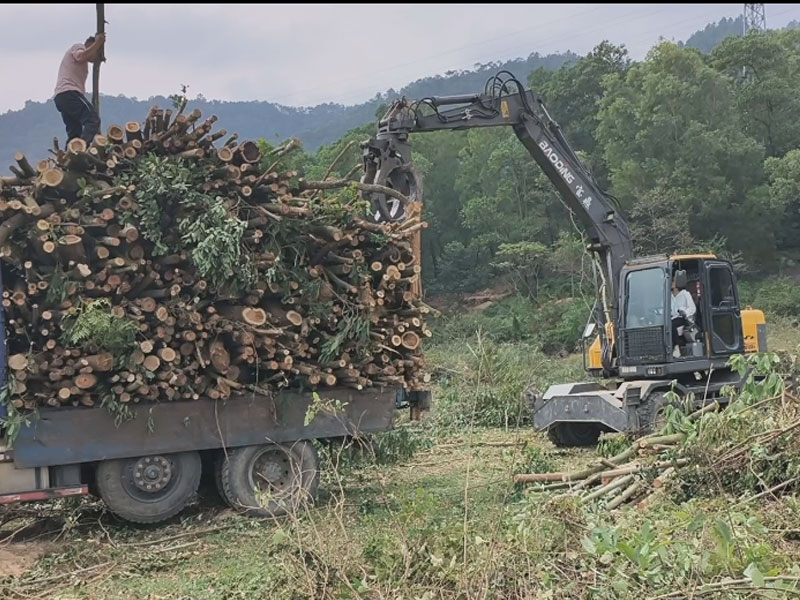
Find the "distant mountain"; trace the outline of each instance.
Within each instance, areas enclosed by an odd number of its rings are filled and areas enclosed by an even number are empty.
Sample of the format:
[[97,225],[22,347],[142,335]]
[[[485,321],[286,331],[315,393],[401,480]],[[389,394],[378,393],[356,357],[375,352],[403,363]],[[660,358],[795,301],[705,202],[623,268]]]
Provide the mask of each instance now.
[[741,15],[735,18],[724,18],[717,22],[708,24],[705,28],[694,33],[687,39],[684,45],[690,47],[696,48],[705,53],[709,53],[727,37],[733,35],[740,36],[743,32],[743,19]]
[[[454,71],[418,80],[397,91],[389,90],[361,104],[350,106],[328,103],[312,107],[289,107],[265,101],[230,102],[200,99],[190,101],[189,108],[199,108],[204,116],[217,115],[219,126],[232,133],[237,131],[242,139],[257,139],[262,137],[271,141],[282,140],[293,137],[300,139],[307,150],[314,151],[320,146],[334,142],[350,129],[374,120],[376,111],[381,104],[402,95],[414,98],[435,95],[466,93],[483,89],[486,79],[500,69],[508,69],[525,83],[531,72],[541,67],[555,70],[578,59],[578,55],[569,52],[544,56],[534,53],[527,58],[476,65],[472,70]],[[46,158],[54,136],[58,136],[62,146],[66,137],[64,126],[52,100],[44,102],[28,101],[23,109],[0,114],[0,171],[4,171],[3,164],[13,164],[14,152],[23,152],[31,161]],[[101,96],[101,114],[103,131],[111,124],[135,120],[141,122],[153,104],[165,108],[171,107],[172,101],[160,95],[143,101],[122,96]]]
[[[709,53],[726,38],[730,36],[741,36],[743,33],[743,18],[741,15],[735,18],[724,18],[717,22],[708,24],[705,28],[696,32],[689,37],[683,45],[690,47],[696,48],[705,53]],[[786,25],[783,29],[795,29],[800,28],[800,22],[793,20]]]

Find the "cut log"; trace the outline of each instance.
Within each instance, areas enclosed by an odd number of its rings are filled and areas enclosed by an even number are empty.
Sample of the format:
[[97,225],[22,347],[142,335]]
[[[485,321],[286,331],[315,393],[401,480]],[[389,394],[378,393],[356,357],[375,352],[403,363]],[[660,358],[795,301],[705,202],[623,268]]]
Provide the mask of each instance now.
[[253,142],[247,141],[237,147],[236,152],[245,163],[255,163],[259,161],[261,157],[261,153],[257,145]]
[[28,364],[28,358],[23,354],[17,354],[11,355],[8,359],[8,366],[13,370],[17,371],[21,371],[27,368]]
[[263,309],[250,306],[229,306],[219,308],[220,313],[231,320],[243,321],[249,325],[257,327],[263,326],[267,321],[267,313]]
[[37,171],[32,167],[23,153],[16,152],[15,156],[15,160],[18,164],[20,169],[25,177],[31,178],[37,175]]
[[149,355],[145,357],[145,358],[142,364],[145,369],[151,372],[153,372],[159,369],[161,363],[158,357],[154,355]]
[[81,365],[90,367],[94,372],[107,372],[112,369],[114,362],[114,356],[110,353],[107,352],[99,354],[83,356],[80,360]]
[[[14,177],[0,177],[0,260],[10,266],[3,299],[9,347],[15,352],[30,348],[30,354],[11,354],[8,363],[26,395],[15,396],[27,410],[40,405],[97,406],[109,392],[122,402],[179,401],[207,397],[225,398],[234,390],[339,385],[355,389],[392,384],[415,389],[430,378],[421,359],[420,338],[431,334],[420,316],[429,311],[412,295],[420,265],[407,232],[423,223],[416,214],[403,224],[383,225],[353,216],[350,194],[316,192],[344,186],[313,186],[296,179],[297,172],[278,166],[285,155],[300,145],[295,139],[274,150],[264,169],[258,144],[231,136],[219,150],[213,144],[228,134],[212,131],[216,116],[202,121],[197,109],[186,115],[153,108],[144,121],[110,126],[107,136],[96,135],[89,148],[82,139],[71,140],[63,153],[55,143],[52,159],[39,162],[35,171],[23,156],[15,156]],[[194,188],[226,215],[246,225],[237,264],[224,264],[212,256],[196,256],[194,246],[182,252],[160,251],[186,245],[182,238],[199,215],[181,201]],[[130,358],[122,369],[111,352],[103,352],[103,340],[90,339],[78,347],[62,347],[64,317],[100,299],[113,318],[128,322],[137,339],[122,353]],[[191,160],[204,175],[164,201],[141,222],[137,164],[151,154],[163,161]],[[250,270],[252,285],[233,280],[239,268]],[[211,272],[198,273],[197,261],[211,258]],[[325,357],[335,337],[340,359]],[[373,232],[388,236],[377,244]],[[366,340],[355,332],[370,329]]]
[[169,363],[174,362],[178,356],[176,352],[172,348],[166,347],[159,350],[158,354],[161,359],[162,360]]
[[122,126],[116,125],[111,125],[108,129],[106,135],[109,140],[113,143],[117,143],[118,144],[123,142],[125,137],[125,130]]
[[75,379],[75,385],[78,389],[83,390],[90,389],[98,384],[98,379],[96,375],[92,374],[79,374]]
[[418,348],[420,344],[420,339],[418,335],[414,332],[406,331],[402,336],[402,346],[407,349],[414,350]]
[[85,153],[87,149],[87,145],[85,141],[80,138],[74,138],[67,143],[67,151],[73,154],[78,154]]
[[125,130],[127,141],[138,140],[142,140],[142,135],[140,126],[138,122],[134,121],[128,121],[125,126]]
[[221,341],[218,340],[212,343],[209,351],[210,357],[210,361],[214,368],[221,374],[226,374],[231,363],[230,355],[225,346]]

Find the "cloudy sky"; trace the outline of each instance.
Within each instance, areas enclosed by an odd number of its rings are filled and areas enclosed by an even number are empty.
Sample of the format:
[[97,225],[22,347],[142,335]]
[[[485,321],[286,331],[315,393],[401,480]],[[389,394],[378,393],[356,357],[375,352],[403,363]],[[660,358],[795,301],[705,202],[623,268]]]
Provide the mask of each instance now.
[[[743,4],[517,5],[489,4],[258,5],[212,4],[178,5],[106,5],[107,59],[101,70],[101,92],[145,99],[153,95],[176,93],[185,82],[190,98],[200,94],[211,100],[266,100],[292,106],[311,106],[322,102],[359,103],[391,87],[396,89],[420,77],[471,67],[476,63],[570,50],[583,55],[603,39],[625,44],[634,59],[641,59],[660,36],[681,41],[713,20],[740,15]],[[26,100],[44,101],[52,95],[59,62],[70,44],[82,41],[95,30],[95,5],[4,4],[0,6],[0,113],[22,108]],[[800,5],[766,4],[767,26],[777,28],[800,16]]]

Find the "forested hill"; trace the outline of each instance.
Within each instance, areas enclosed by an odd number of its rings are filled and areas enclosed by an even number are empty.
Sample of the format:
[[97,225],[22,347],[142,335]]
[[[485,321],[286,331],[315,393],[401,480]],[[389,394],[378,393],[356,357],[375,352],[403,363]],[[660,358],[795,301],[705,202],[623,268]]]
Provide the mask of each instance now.
[[736,18],[724,18],[717,22],[708,24],[705,28],[694,33],[686,40],[685,45],[692,48],[696,48],[705,53],[709,53],[728,36],[735,35],[741,35],[743,30],[743,18],[740,16]]
[[[204,115],[216,114],[226,130],[239,133],[241,138],[255,139],[262,138],[272,141],[295,137],[300,139],[307,150],[313,151],[321,145],[332,143],[352,128],[374,120],[376,111],[381,104],[400,95],[419,98],[428,95],[465,93],[483,89],[486,79],[500,69],[507,69],[516,73],[524,82],[535,69],[555,70],[578,59],[577,54],[567,53],[542,56],[534,52],[528,58],[479,65],[473,70],[457,71],[418,80],[397,91],[392,90],[376,96],[368,102],[351,106],[329,103],[307,108],[288,107],[265,101],[226,102],[200,99],[191,101],[190,106],[201,110]],[[32,160],[44,158],[54,136],[58,135],[62,142],[65,136],[64,126],[52,100],[45,102],[27,102],[25,108],[0,115],[0,166],[11,163],[15,152],[22,152]],[[110,124],[143,119],[151,106],[170,107],[172,103],[167,97],[159,96],[144,100],[131,99],[124,96],[110,97],[101,95],[101,114],[104,128]]]

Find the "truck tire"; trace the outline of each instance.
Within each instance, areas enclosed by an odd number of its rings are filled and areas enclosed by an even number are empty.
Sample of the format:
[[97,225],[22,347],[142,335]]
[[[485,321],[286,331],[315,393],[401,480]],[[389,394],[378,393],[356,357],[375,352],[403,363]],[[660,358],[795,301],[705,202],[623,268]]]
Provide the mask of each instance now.
[[561,447],[592,446],[597,443],[601,430],[599,426],[592,423],[576,423],[559,423],[549,428],[547,432],[549,440],[555,445]]
[[223,449],[219,449],[214,466],[214,477],[217,491],[219,496],[225,504],[232,507],[232,501],[227,495],[223,484],[222,475],[223,468],[228,457],[230,451]]
[[249,516],[272,517],[282,516],[295,511],[316,498],[319,482],[319,457],[312,443],[308,441],[298,441],[288,445],[272,444],[243,447],[229,450],[226,457],[222,454],[219,471],[223,495],[231,507]]
[[103,461],[98,465],[96,475],[98,489],[101,497],[112,512],[125,520],[145,524],[161,522],[179,513],[197,491],[201,475],[201,460],[198,452],[187,452]]

